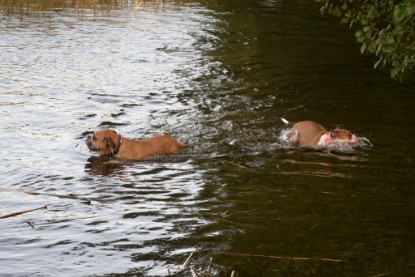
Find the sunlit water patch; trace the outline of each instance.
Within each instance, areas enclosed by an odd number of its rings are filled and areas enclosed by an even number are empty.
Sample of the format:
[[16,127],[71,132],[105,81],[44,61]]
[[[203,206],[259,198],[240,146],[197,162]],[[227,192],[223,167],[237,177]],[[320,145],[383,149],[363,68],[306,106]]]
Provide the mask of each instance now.
[[[151,275],[166,275],[182,264],[190,252],[202,250],[200,242],[218,235],[215,229],[200,231],[213,222],[204,216],[224,205],[216,201],[214,194],[204,192],[203,170],[197,169],[192,162],[195,149],[169,158],[144,162],[114,163],[93,156],[88,150],[84,141],[88,133],[97,128],[111,128],[130,138],[141,139],[162,134],[170,134],[181,141],[190,142],[195,139],[187,130],[189,120],[194,117],[193,103],[178,95],[189,87],[188,78],[196,78],[206,70],[198,67],[204,45],[198,45],[198,38],[212,36],[203,30],[215,21],[201,8],[189,6],[185,7],[172,7],[162,12],[145,12],[114,11],[110,15],[81,17],[62,14],[44,17],[4,18],[1,22],[0,57],[3,63],[0,69],[0,95],[2,123],[0,130],[1,147],[0,153],[4,158],[0,168],[2,176],[0,212],[6,214],[48,206],[46,208],[3,219],[0,232],[1,257],[0,272],[19,275],[31,274],[48,275],[57,272],[78,275],[117,273],[141,273]],[[216,209],[208,209],[214,203]]]

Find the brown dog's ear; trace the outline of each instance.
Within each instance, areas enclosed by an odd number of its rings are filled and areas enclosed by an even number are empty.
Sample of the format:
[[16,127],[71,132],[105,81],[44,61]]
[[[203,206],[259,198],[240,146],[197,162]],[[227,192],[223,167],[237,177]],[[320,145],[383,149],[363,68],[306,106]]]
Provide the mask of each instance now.
[[111,147],[114,148],[116,146],[115,143],[112,138],[108,137],[105,137],[104,140],[106,141],[106,145],[107,147]]
[[335,130],[330,132],[330,137],[332,138],[336,138],[338,135],[338,130],[340,129],[336,128]]

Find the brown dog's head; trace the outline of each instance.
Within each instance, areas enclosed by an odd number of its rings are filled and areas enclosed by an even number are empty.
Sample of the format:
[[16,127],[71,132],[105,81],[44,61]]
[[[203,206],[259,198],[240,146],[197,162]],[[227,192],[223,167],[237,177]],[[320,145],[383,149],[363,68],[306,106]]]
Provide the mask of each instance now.
[[341,129],[338,127],[329,133],[333,143],[347,143],[353,145],[359,145],[359,140],[355,135],[351,133],[351,131],[345,129]]
[[91,151],[97,151],[102,156],[108,155],[112,153],[117,144],[119,140],[119,136],[115,131],[111,130],[96,130],[90,137],[89,135],[86,141],[86,144]]

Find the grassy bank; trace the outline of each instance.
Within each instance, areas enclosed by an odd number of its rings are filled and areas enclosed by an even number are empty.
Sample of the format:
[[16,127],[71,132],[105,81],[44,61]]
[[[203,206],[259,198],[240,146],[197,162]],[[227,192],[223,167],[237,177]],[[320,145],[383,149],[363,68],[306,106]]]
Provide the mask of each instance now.
[[67,9],[77,10],[82,13],[87,10],[91,10],[95,12],[102,11],[109,11],[113,9],[129,9],[136,10],[143,6],[159,6],[163,4],[165,0],[0,0],[0,12],[6,15],[13,14],[18,14],[23,15],[61,11]]

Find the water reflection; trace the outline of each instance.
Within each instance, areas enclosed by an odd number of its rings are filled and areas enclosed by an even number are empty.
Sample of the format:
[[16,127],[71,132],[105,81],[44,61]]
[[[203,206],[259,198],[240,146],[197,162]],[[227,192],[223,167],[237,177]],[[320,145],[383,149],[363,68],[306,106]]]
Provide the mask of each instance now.
[[113,175],[115,171],[120,168],[123,164],[111,158],[101,157],[90,157],[87,161],[86,165],[85,166],[85,171],[89,174],[100,175],[104,176]]

